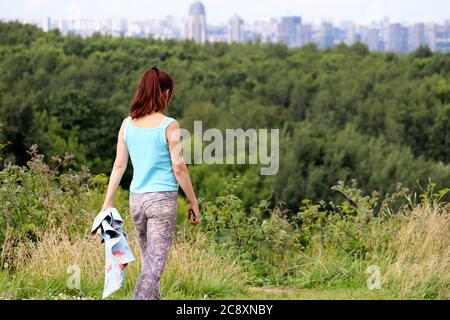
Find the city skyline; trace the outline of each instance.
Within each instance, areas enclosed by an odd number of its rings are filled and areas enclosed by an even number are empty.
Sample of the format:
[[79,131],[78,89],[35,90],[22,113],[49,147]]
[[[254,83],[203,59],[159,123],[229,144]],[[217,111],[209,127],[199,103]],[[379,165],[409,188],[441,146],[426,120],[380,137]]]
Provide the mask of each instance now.
[[[295,15],[303,16],[305,21],[316,22],[321,20],[334,21],[342,21],[349,20],[358,22],[378,20],[388,17],[393,21],[409,23],[420,22],[444,22],[450,16],[450,0],[395,0],[371,0],[362,2],[357,0],[317,0],[313,2],[301,0],[268,0],[264,1],[249,0],[245,1],[229,0],[202,0],[208,13],[208,23],[215,24],[225,24],[236,13],[244,20],[252,23],[256,21]],[[106,20],[112,18],[119,18],[140,20],[153,19],[162,19],[169,15],[179,18],[184,18],[193,0],[171,0],[167,2],[162,2],[146,0],[83,0],[76,1],[62,0],[58,1],[44,0],[30,0],[10,1],[0,0],[0,18],[10,20],[54,18],[65,19],[69,18]]]
[[191,1],[184,18],[179,18],[169,15],[162,19],[153,19],[137,20],[125,18],[110,18],[106,20],[84,18],[79,15],[73,15],[67,18],[54,18],[48,17],[35,20],[28,20],[24,19],[19,21],[35,24],[45,31],[57,29],[63,34],[77,34],[85,37],[97,33],[115,36],[136,37],[144,37],[151,36],[158,39],[192,40],[199,44],[219,42],[238,43],[253,43],[257,41],[264,43],[283,43],[290,47],[300,47],[312,43],[316,44],[320,48],[332,48],[341,43],[351,45],[357,42],[363,43],[372,51],[383,51],[405,53],[413,51],[425,44],[433,51],[450,52],[450,19],[446,19],[443,24],[432,22],[398,22],[388,17],[366,23],[348,20],[339,22],[326,20],[311,23],[303,16],[293,14],[251,22],[247,21],[236,13],[224,24],[209,23],[209,12],[202,1]]

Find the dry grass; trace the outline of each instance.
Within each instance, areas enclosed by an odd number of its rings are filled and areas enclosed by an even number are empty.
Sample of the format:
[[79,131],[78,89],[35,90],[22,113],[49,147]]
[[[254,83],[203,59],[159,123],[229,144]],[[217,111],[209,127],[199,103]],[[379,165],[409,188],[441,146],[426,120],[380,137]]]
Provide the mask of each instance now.
[[[102,288],[101,275],[103,271],[104,254],[102,245],[99,244],[99,239],[85,235],[81,236],[71,242],[64,233],[54,230],[48,232],[42,236],[42,240],[36,243],[24,242],[19,245],[15,268],[16,282],[17,286],[15,294],[18,298],[39,297],[51,296],[53,293],[70,292],[71,294],[85,297],[97,292]],[[81,289],[73,291],[66,289],[67,280],[70,275],[67,268],[74,265],[80,267],[81,283]]]
[[[54,230],[46,233],[38,243],[24,242],[17,249],[17,257],[15,270],[8,278],[3,274],[0,278],[0,288],[2,292],[3,298],[41,298],[45,299],[58,298],[75,298],[79,297],[96,299],[101,296],[103,285],[104,249],[98,237],[82,236],[71,241],[63,234]],[[220,256],[214,255],[210,250],[210,244],[203,234],[197,234],[192,240],[176,239],[172,247],[161,284],[163,294],[165,298],[200,298],[227,295],[242,292],[245,275],[229,255]],[[126,272],[127,277],[123,288],[113,295],[111,299],[128,299],[132,297],[132,293],[141,268],[138,245],[132,232],[129,236],[130,245],[137,260],[129,265]],[[72,265],[79,266],[81,273],[81,290],[69,290],[66,285],[69,276],[68,267]]]
[[390,245],[386,253],[381,259],[386,262],[384,276],[385,282],[395,289],[401,296],[408,297],[433,298],[450,298],[450,206],[434,208],[422,205],[415,208],[406,216],[394,240]]
[[194,233],[192,240],[182,240],[175,243],[171,252],[163,279],[163,289],[172,292],[177,292],[182,297],[206,297],[228,295],[243,292],[244,285],[248,276],[241,268],[230,252],[219,255],[213,251],[213,246],[203,233]]

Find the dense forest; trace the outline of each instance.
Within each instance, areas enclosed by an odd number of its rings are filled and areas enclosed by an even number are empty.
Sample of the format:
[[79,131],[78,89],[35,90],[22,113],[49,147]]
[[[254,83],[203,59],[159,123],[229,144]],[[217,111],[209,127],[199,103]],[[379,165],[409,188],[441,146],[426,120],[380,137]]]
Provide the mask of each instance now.
[[[357,179],[363,191],[393,192],[399,182],[415,191],[430,179],[443,188],[450,180],[450,54],[434,53],[424,46],[409,55],[370,52],[362,43],[349,46],[342,44],[331,50],[319,50],[313,45],[293,50],[281,45],[219,43],[200,45],[187,41],[162,41],[151,39],[116,38],[98,35],[87,38],[76,36],[62,36],[56,31],[45,33],[32,26],[15,23],[1,23],[0,29],[0,144],[7,144],[1,151],[2,166],[8,162],[24,165],[30,157],[26,150],[35,143],[47,159],[67,152],[74,155],[78,165],[86,165],[95,173],[110,173],[116,150],[117,133],[123,119],[127,116],[138,80],[147,67],[155,65],[171,74],[176,83],[175,96],[166,113],[178,119],[183,127],[191,129],[194,120],[203,120],[203,128],[280,128],[280,172],[273,176],[260,176],[258,167],[253,165],[190,165],[191,175],[199,196],[209,200],[221,194],[227,185],[234,184],[235,191],[248,207],[262,199],[285,202],[289,208],[298,209],[303,199],[334,201],[337,194],[330,188],[339,180]],[[130,163],[122,184],[127,189],[133,172]]]

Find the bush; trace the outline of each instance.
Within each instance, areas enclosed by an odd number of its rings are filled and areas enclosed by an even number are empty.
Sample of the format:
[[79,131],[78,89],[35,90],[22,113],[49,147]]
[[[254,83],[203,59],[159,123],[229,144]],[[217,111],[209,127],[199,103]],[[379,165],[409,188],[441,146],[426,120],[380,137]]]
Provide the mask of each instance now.
[[298,239],[298,234],[295,230],[295,225],[284,217],[286,213],[279,207],[272,210],[267,200],[263,200],[247,213],[244,209],[242,200],[233,194],[235,182],[227,186],[224,196],[217,197],[214,202],[202,202],[202,219],[201,230],[207,234],[209,238],[214,240],[218,247],[218,251],[233,251],[243,266],[255,276],[253,283],[270,283],[287,284],[293,275],[291,265],[298,255],[297,252],[303,247]]
[[22,241],[30,240],[34,242],[39,241],[42,234],[50,230],[63,229],[68,236],[81,233],[86,233],[91,223],[90,219],[98,208],[99,192],[96,191],[104,181],[99,181],[99,176],[93,176],[87,167],[81,166],[80,171],[73,168],[76,163],[71,155],[66,153],[63,157],[56,156],[52,157],[53,164],[49,165],[44,162],[44,156],[38,153],[38,145],[32,145],[28,152],[31,158],[26,167],[9,164],[0,172],[0,219],[0,243],[2,247],[0,267],[8,269],[14,267],[17,246]]

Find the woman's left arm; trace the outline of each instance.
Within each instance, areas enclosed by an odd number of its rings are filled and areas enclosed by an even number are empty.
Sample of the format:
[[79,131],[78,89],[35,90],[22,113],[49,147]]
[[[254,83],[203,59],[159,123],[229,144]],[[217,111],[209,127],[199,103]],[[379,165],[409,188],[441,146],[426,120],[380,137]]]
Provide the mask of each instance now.
[[127,167],[129,154],[127,148],[123,139],[123,134],[125,122],[125,118],[120,128],[118,135],[116,156],[113,167],[110,177],[109,181],[108,188],[104,203],[101,211],[105,210],[109,208],[113,208],[114,206],[115,193],[118,186]]

